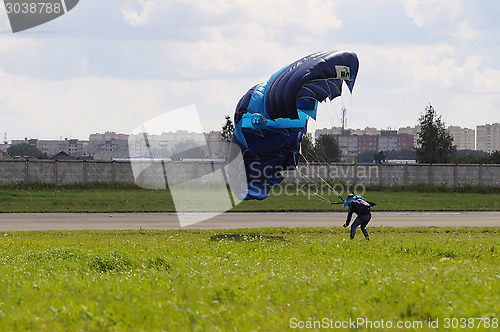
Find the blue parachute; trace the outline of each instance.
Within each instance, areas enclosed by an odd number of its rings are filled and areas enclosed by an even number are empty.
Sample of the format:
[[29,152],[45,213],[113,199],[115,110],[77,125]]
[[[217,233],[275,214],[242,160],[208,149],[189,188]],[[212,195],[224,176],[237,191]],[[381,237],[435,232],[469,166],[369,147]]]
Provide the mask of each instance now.
[[241,98],[237,105],[234,117],[235,129],[228,160],[234,160],[241,151],[243,163],[238,165],[230,164],[228,172],[231,182],[240,186],[231,186],[237,197],[245,200],[266,198],[271,188],[283,180],[281,171],[293,169],[297,166],[302,136],[306,133],[308,117],[316,118],[317,104],[329,98],[331,100],[341,95],[344,80],[352,93],[359,66],[356,53],[346,52],[318,52],[300,59],[272,75],[268,82],[254,86]]

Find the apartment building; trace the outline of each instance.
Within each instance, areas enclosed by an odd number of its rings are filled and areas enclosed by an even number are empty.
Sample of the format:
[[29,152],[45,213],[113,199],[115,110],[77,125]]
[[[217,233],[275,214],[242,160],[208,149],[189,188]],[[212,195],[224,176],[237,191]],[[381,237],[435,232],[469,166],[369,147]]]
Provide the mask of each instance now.
[[493,124],[489,124],[477,126],[476,131],[476,149],[479,150],[490,153],[494,151],[500,151],[500,123],[495,123]]
[[[167,132],[160,134],[146,134],[142,133],[130,135],[128,139],[129,147],[131,154],[130,158],[172,158],[174,155],[177,158],[183,158],[182,155],[199,158],[222,159],[226,158],[229,143],[222,139],[222,133],[219,131],[212,131],[208,133],[197,133],[180,130],[176,132]],[[147,143],[145,138],[147,136]]]
[[447,130],[449,134],[453,137],[457,150],[476,150],[475,142],[476,140],[475,136],[477,131],[470,129],[466,128],[462,128],[458,126],[449,126]]
[[412,135],[413,137],[413,147],[417,147],[418,145],[417,141],[418,139],[418,135],[420,130],[420,126],[417,125],[417,126],[410,127],[412,126],[403,127],[398,129],[398,134],[403,134]]
[[87,154],[88,141],[76,139],[53,140],[30,139],[26,138],[23,140],[12,140],[11,145],[22,144],[24,143],[36,146],[40,150],[45,153],[49,158],[61,152],[64,152],[71,156],[79,156]]
[[129,135],[119,133],[111,132],[106,132],[103,134],[98,133],[96,134],[91,134],[89,137],[88,149],[90,155],[94,156],[94,159],[99,160],[106,160],[121,159],[128,158],[129,154],[128,139]]
[[379,135],[354,135],[357,139],[357,150],[355,154],[358,154],[367,151],[378,151],[380,145],[388,145],[388,141],[381,141],[382,136],[381,138]]
[[367,128],[363,130],[358,129],[354,130],[345,130],[343,135],[338,133],[340,128],[327,129],[317,130],[315,136],[317,139],[320,135],[329,134],[337,137],[340,149],[341,149],[344,157],[351,155],[356,155],[368,151],[390,151],[411,150],[414,146],[414,135],[403,133],[393,130],[378,130],[374,128]]

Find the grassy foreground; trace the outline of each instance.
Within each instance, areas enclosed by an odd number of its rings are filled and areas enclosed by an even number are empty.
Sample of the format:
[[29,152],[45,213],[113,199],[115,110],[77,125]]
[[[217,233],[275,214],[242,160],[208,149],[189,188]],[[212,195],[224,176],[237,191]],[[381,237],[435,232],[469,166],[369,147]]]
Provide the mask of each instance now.
[[163,231],[104,231],[10,232],[0,235],[0,330],[159,330],[176,331],[251,330],[278,331],[320,322],[324,324],[344,324],[355,321],[359,330],[366,330],[371,324],[405,324],[411,330],[429,330],[429,321],[440,330],[446,330],[446,324],[473,324],[474,328],[497,327],[500,314],[500,254],[500,228],[411,228],[403,229],[381,228],[372,229],[372,242],[364,241],[360,235],[353,241],[348,240],[347,230],[341,228],[280,228],[228,231],[189,230]]
[[[132,185],[125,185],[121,184],[109,185],[46,186],[42,185],[26,186],[14,186],[0,187],[0,212],[172,212],[176,210],[169,190],[145,190]],[[500,211],[500,188],[465,188],[454,190],[446,188],[427,186],[406,188],[368,189],[364,197],[378,204],[375,209],[379,211]],[[336,194],[325,189],[314,186],[306,190],[290,187],[281,186],[272,191],[268,198],[262,201],[237,201],[238,205],[231,210],[234,211],[346,211],[341,205],[331,205],[323,199],[339,202]],[[206,198],[214,195],[213,191],[208,191],[195,190],[196,196],[192,198],[200,200],[196,206],[203,210],[209,210],[211,202],[206,202]],[[218,195],[228,197],[225,190]],[[185,195],[190,195],[194,191],[187,191]]]

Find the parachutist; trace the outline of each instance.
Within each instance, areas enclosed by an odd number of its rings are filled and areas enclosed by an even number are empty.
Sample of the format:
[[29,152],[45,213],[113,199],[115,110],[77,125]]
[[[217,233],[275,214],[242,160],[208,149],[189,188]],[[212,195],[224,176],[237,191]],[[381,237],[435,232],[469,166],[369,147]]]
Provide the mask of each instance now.
[[349,194],[345,202],[344,203],[344,207],[349,207],[346,221],[342,227],[348,227],[351,221],[353,212],[357,214],[357,216],[353,223],[351,227],[350,238],[354,239],[357,227],[360,227],[366,239],[369,240],[369,235],[366,229],[366,227],[371,219],[371,208],[377,204],[376,203],[367,201],[363,197],[354,195],[355,194]]

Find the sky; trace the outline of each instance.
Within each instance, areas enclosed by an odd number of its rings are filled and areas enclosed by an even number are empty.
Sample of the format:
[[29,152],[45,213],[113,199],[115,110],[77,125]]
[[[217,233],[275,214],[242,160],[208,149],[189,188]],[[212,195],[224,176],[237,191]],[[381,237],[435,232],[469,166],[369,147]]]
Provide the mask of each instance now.
[[[310,121],[310,129],[340,126],[340,108],[347,107],[348,128],[374,127],[384,129],[413,126],[430,103],[446,124],[474,129],[477,125],[500,122],[500,2],[495,0],[348,0],[106,0],[81,0],[69,13],[43,25],[13,34],[4,7],[0,5],[0,140],[6,133],[8,141],[27,137],[43,139],[76,138],[87,139],[90,134],[110,131],[129,133],[142,124],[167,112],[191,105],[196,106],[204,131],[221,129],[226,115],[233,116],[237,101],[255,84],[265,82],[277,70],[310,53],[327,50],[347,50],[358,54],[360,66],[353,94],[345,93],[331,103],[321,106],[317,121]],[[190,118],[184,119],[180,129],[189,129]]]

